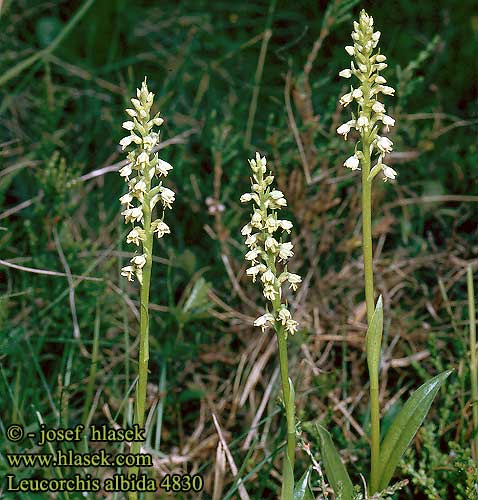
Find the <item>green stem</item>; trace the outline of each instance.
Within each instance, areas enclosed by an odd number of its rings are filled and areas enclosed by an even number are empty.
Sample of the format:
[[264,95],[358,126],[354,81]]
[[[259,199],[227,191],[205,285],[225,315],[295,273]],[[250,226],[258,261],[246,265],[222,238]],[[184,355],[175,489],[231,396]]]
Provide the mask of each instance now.
[[[151,196],[149,191],[150,185],[150,179],[146,179],[147,183],[147,190],[148,194],[145,194],[142,206],[144,222],[143,227],[145,231],[145,239],[142,246],[146,261],[142,271],[142,281],[140,291],[140,335],[138,369],[138,381],[136,395],[136,403],[134,423],[140,428],[144,428],[146,408],[147,385],[148,377],[149,345],[149,299],[152,264],[153,236],[151,229],[151,213],[150,202]],[[131,454],[140,454],[141,443],[137,442],[133,442],[131,449]],[[130,475],[134,474],[138,477],[139,467],[130,467]],[[134,500],[138,497],[136,492],[130,492],[129,499]]]
[[[362,221],[363,243],[363,252],[365,287],[365,293],[367,316],[367,322],[370,327],[370,325],[374,310],[373,256],[371,211],[371,191],[373,179],[367,179],[370,173],[371,163],[370,146],[368,138],[363,141],[362,184]],[[378,374],[374,374],[370,380],[370,406],[371,428],[371,493],[375,493],[378,489],[379,478],[380,454],[380,420],[379,397],[379,387]]]
[[467,272],[467,284],[468,300],[470,343],[470,373],[471,383],[472,405],[473,428],[474,436],[473,441],[474,453],[474,457],[478,462],[478,375],[476,333],[476,321],[474,296],[473,275],[471,265],[468,265]]
[[370,380],[370,403],[371,425],[371,482],[370,486],[371,490],[370,493],[372,494],[378,491],[379,483],[380,449],[380,421],[379,398],[379,388],[378,375],[374,381]]
[[294,470],[295,452],[295,420],[294,399],[290,397],[291,394],[289,382],[288,367],[287,341],[285,337],[282,325],[276,327],[276,333],[278,344],[280,369],[282,386],[283,398],[286,412],[287,430],[287,455],[292,468],[292,474]]

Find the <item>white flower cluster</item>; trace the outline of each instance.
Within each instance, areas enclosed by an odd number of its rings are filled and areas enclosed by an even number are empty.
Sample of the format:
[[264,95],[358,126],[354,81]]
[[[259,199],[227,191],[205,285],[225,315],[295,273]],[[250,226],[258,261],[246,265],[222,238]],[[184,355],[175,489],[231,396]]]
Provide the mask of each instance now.
[[[251,182],[252,186],[252,192],[243,194],[240,199],[243,203],[252,201],[254,205],[251,221],[242,228],[241,232],[246,238],[245,243],[249,249],[245,256],[251,265],[246,272],[252,279],[254,283],[259,275],[263,288],[263,294],[272,304],[273,313],[267,312],[254,321],[254,325],[261,327],[263,331],[269,326],[282,325],[286,334],[295,334],[299,324],[292,318],[286,304],[281,303],[281,288],[283,283],[288,282],[291,289],[295,291],[302,280],[299,275],[288,272],[285,264],[289,258],[294,256],[292,243],[284,241],[284,233],[289,234],[293,226],[291,222],[277,217],[277,210],[287,205],[282,192],[271,188],[274,178],[266,167],[266,158],[256,153],[256,159],[249,160],[253,175]],[[283,270],[279,275],[277,268],[280,262],[283,266]]]
[[[145,243],[150,233],[156,233],[159,238],[166,234],[170,233],[170,229],[163,220],[165,208],[170,208],[175,199],[175,193],[168,188],[162,186],[162,182],[153,187],[152,182],[155,177],[165,177],[172,168],[170,164],[159,158],[154,149],[159,139],[159,133],[153,131],[154,126],[160,126],[163,122],[158,113],[153,117],[150,115],[154,94],[149,91],[145,80],[142,84],[141,89],[137,89],[137,98],[131,98],[132,108],[125,111],[131,119],[123,123],[123,127],[130,133],[119,142],[123,150],[134,143],[135,148],[127,154],[127,164],[118,171],[128,184],[128,192],[119,199],[124,208],[122,214],[125,219],[125,223],[132,223],[133,227],[127,236],[127,242],[138,246],[142,245],[143,253],[132,258],[129,265],[122,268],[121,275],[126,277],[129,281],[133,281],[134,274],[142,283],[142,270],[148,260],[152,257],[147,250]],[[159,201],[163,207],[161,218],[151,221],[151,212]]]
[[[370,155],[375,150],[378,155],[377,163],[371,172],[372,178],[381,170],[384,181],[395,178],[397,174],[393,169],[382,162],[385,154],[391,152],[393,144],[391,140],[386,137],[378,135],[378,122],[382,122],[387,132],[395,124],[395,120],[386,114],[385,106],[378,100],[379,94],[388,95],[394,95],[395,90],[391,87],[386,85],[386,79],[378,73],[387,67],[386,57],[378,52],[373,54],[380,37],[380,31],[373,32],[373,18],[363,10],[360,14],[359,22],[354,21],[354,30],[352,34],[353,45],[345,47],[346,52],[356,60],[351,62],[351,67],[340,71],[339,76],[346,78],[357,77],[360,82],[358,89],[351,87],[349,92],[341,97],[339,103],[345,107],[355,100],[358,105],[357,117],[352,113],[352,119],[338,127],[337,132],[346,139],[352,128],[358,130],[362,138],[362,143],[370,148]],[[362,151],[358,151],[344,162],[344,166],[353,170],[359,170],[363,155]]]

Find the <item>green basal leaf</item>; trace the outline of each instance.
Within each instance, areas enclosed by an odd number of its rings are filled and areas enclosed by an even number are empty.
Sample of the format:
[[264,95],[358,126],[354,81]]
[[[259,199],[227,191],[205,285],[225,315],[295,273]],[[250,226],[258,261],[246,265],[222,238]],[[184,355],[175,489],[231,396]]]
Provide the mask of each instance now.
[[339,454],[334,445],[331,437],[328,431],[320,425],[316,425],[320,441],[320,448],[325,470],[328,480],[336,494],[342,491],[342,500],[352,500],[353,496],[353,485],[346,469],[340,458]]
[[400,460],[403,454],[415,435],[429,410],[432,403],[441,385],[447,377],[451,374],[452,369],[436,376],[419,387],[412,395],[397,415],[390,427],[382,443],[380,452],[379,489],[381,490],[387,487]]
[[370,378],[378,381],[378,377],[380,361],[383,326],[383,309],[382,296],[380,296],[377,302],[366,336],[366,348],[367,360]]
[[283,482],[281,490],[281,500],[290,500],[293,498],[294,486],[294,480],[292,468],[288,455],[284,452],[283,476]]
[[310,488],[309,481],[310,480],[311,468],[309,467],[298,482],[297,482],[295,487],[294,492],[293,500],[314,500],[314,497]]

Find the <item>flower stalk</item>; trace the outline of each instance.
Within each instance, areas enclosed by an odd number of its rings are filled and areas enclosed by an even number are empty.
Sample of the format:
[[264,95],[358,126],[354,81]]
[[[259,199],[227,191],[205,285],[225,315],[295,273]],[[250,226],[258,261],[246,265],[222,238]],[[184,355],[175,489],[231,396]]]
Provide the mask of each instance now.
[[[156,178],[166,177],[172,168],[170,164],[159,158],[154,149],[159,139],[159,133],[154,132],[154,127],[159,127],[163,122],[158,113],[152,117],[151,112],[154,96],[148,89],[145,78],[140,89],[137,89],[137,98],[131,99],[132,108],[125,111],[131,119],[123,123],[123,127],[130,133],[119,142],[123,150],[133,144],[133,149],[127,155],[128,162],[119,172],[128,184],[128,192],[119,199],[125,208],[122,213],[126,223],[132,223],[132,228],[126,238],[127,243],[136,245],[142,251],[132,257],[129,265],[122,268],[121,275],[132,281],[136,278],[140,284],[140,330],[138,372],[138,381],[136,389],[136,402],[133,422],[142,429],[145,424],[149,353],[149,301],[152,265],[154,233],[160,238],[171,231],[164,221],[165,208],[171,208],[175,196],[174,192],[163,186],[161,180],[158,185],[153,185]],[[153,211],[158,203],[161,207],[161,216],[153,221]],[[137,455],[140,451],[140,442],[134,442],[130,452]],[[131,468],[131,474],[138,474],[138,467]],[[129,497],[136,498],[134,491]]]
[[[380,32],[374,30],[372,17],[362,11],[358,22],[354,22],[354,30],[352,34],[353,45],[345,47],[346,52],[355,58],[350,67],[338,73],[345,78],[356,77],[360,83],[357,88],[351,87],[350,92],[341,97],[340,103],[346,106],[355,101],[357,105],[356,115],[352,114],[352,119],[338,128],[337,132],[346,138],[352,127],[358,131],[360,138],[356,146],[354,155],[345,161],[344,166],[356,170],[362,170],[362,241],[367,321],[370,328],[375,308],[373,266],[372,219],[372,186],[375,176],[382,172],[384,181],[395,178],[397,174],[393,169],[383,163],[384,156],[392,150],[392,142],[387,138],[378,134],[380,124],[387,129],[395,124],[395,120],[386,114],[384,104],[378,100],[379,94],[394,95],[394,89],[385,85],[386,79],[379,72],[387,67],[386,58],[380,51],[374,52],[380,38]],[[371,450],[371,466],[370,493],[378,492],[380,460],[380,419],[378,370],[369,371],[370,381]]]
[[474,458],[478,463],[478,368],[477,351],[476,328],[476,317],[474,293],[473,276],[472,266],[468,264],[467,271],[467,285],[468,305],[469,327],[470,349],[470,373],[471,385],[472,407],[473,433],[472,449],[474,454]]
[[287,445],[283,468],[283,480],[281,498],[285,500],[292,498],[294,485],[293,480],[296,442],[295,427],[295,401],[294,390],[288,371],[287,336],[297,331],[298,323],[294,320],[282,295],[282,284],[287,283],[294,292],[301,282],[301,276],[288,272],[286,263],[293,254],[293,245],[285,240],[285,235],[290,233],[293,226],[290,221],[277,218],[277,211],[288,204],[281,191],[271,188],[274,178],[267,170],[266,159],[257,153],[256,158],[249,161],[252,172],[252,192],[241,195],[241,202],[253,202],[254,206],[251,221],[242,228],[241,232],[246,238],[245,242],[249,249],[245,257],[251,264],[246,273],[255,282],[258,276],[262,284],[264,297],[269,301],[265,314],[255,320],[254,325],[261,327],[262,332],[272,325],[277,337],[283,398],[287,425]]

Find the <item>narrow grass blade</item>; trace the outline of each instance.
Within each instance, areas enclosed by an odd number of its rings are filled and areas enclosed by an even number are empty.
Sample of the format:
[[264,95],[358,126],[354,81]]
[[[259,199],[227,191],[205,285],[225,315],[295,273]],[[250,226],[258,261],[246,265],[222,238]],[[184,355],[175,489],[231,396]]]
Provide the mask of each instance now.
[[309,481],[310,480],[311,468],[309,467],[297,483],[294,489],[294,493],[293,500],[314,500],[314,497],[310,488]]
[[21,61],[0,76],[0,86],[4,85],[11,79],[15,77],[39,60],[47,56],[54,51],[57,47],[81,19],[89,8],[93,4],[95,0],[86,0],[64,27],[61,31],[51,43],[51,44],[44,49],[35,53]]
[[353,484],[344,465],[341,460],[339,454],[334,445],[331,437],[328,431],[320,425],[316,425],[320,441],[320,448],[325,470],[328,480],[337,496],[342,491],[342,500],[352,500],[353,496]]
[[432,403],[441,385],[453,370],[449,370],[438,375],[425,383],[416,390],[405,404],[391,425],[382,443],[380,455],[381,461],[379,473],[380,478],[379,483],[379,489],[381,490],[387,487],[400,460],[403,454],[415,435],[429,410]]

